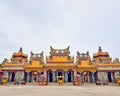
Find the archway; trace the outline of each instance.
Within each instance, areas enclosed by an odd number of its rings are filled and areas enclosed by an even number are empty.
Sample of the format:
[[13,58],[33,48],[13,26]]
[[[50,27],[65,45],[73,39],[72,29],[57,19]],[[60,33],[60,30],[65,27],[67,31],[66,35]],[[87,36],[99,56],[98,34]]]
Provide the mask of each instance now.
[[74,78],[73,73],[73,72],[74,71],[70,70],[66,73],[68,73],[68,82],[72,82],[73,80],[73,76]]
[[10,76],[10,72],[8,72],[8,82],[11,82]]
[[108,72],[108,81],[111,82],[112,82],[111,73],[112,72]]
[[71,77],[71,71],[69,71],[68,74],[68,82],[69,82],[73,81],[71,79],[72,75]]
[[94,83],[95,81],[95,74],[89,71],[85,71],[80,74],[80,79],[81,77],[82,82],[90,83]]
[[97,72],[94,73],[95,83],[96,83],[98,79]]
[[24,81],[27,82],[27,76],[28,76],[27,72],[24,72]]
[[14,82],[15,74],[16,73],[12,72],[11,81],[12,82]]
[[53,73],[50,69],[48,72],[48,82],[53,82]]
[[58,71],[58,76],[62,76],[62,74],[63,76],[62,71]]

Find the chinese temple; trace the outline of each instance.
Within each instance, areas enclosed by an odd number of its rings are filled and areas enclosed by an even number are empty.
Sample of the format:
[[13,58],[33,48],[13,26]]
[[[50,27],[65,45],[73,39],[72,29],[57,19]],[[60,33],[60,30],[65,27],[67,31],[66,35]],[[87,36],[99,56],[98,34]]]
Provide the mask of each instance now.
[[64,49],[56,49],[51,46],[50,47],[50,52],[48,57],[47,55],[45,60],[44,57],[43,52],[39,53],[34,53],[31,51],[30,57],[28,61],[28,55],[23,53],[23,51],[21,47],[18,53],[14,52],[10,61],[7,59],[4,60],[3,68],[0,71],[1,72],[3,72],[2,76],[7,76],[9,82],[12,82],[17,81],[22,82],[23,80],[28,83],[31,82],[39,82],[42,76],[44,76],[46,81],[48,82],[52,82],[56,83],[57,81],[58,76],[63,76],[64,78],[64,83],[70,82],[74,82],[77,75],[83,83],[85,82],[88,83],[95,83],[99,80],[100,81],[106,81],[115,83],[116,81],[115,76],[119,76],[120,74],[120,63],[118,58],[112,61],[112,58],[110,57],[108,52],[103,52],[101,47],[99,47],[98,52],[93,54],[93,59],[91,59],[91,58],[88,51],[85,53],[83,53],[77,52],[77,54],[76,58],[70,55],[70,46]]
[[13,53],[11,60],[10,59],[10,63],[7,59],[4,60],[3,69],[2,67],[3,75],[3,76],[7,76],[8,77],[8,81],[11,82],[17,81],[21,82],[24,78],[24,67],[27,63],[27,59],[28,55],[23,53],[22,50],[22,48],[20,48],[19,52],[15,53],[17,52]]
[[94,65],[96,65],[98,69],[97,72],[97,77],[98,75],[97,79],[102,81],[107,80],[109,81],[107,82],[116,82],[116,78],[115,77],[120,75],[120,63],[118,58],[116,58],[112,63],[112,59],[109,55],[108,52],[103,52],[101,48],[102,47],[99,47],[98,52],[94,54],[93,55],[93,59]]

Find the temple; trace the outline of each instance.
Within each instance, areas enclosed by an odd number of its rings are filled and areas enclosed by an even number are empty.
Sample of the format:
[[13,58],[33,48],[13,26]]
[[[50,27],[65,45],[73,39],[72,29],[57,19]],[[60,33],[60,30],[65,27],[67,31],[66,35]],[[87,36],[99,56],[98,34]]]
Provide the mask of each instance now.
[[112,58],[110,57],[108,52],[103,52],[101,47],[98,48],[98,52],[94,53],[92,59],[90,56],[88,51],[84,53],[77,52],[76,57],[75,59],[73,55],[72,57],[70,54],[70,46],[64,49],[56,49],[51,46],[50,47],[50,53],[44,60],[44,56],[43,51],[40,53],[35,53],[31,51],[30,58],[28,58],[28,55],[23,53],[22,46],[19,51],[20,52],[14,53],[13,54],[11,58],[9,62],[9,60],[5,58],[4,63],[1,69],[0,70],[0,76],[7,76],[9,82],[13,82],[16,81],[20,82],[24,81],[27,83],[38,82],[40,81],[42,76],[44,76],[46,81],[49,83],[50,82],[54,82],[55,84],[58,80],[57,77],[59,76],[63,76],[64,78],[63,82],[65,83],[70,82],[74,82],[77,75],[83,83],[95,83],[98,81],[107,81],[113,83],[117,82],[116,81],[115,77],[120,75],[120,63],[118,58],[117,58],[112,61]]

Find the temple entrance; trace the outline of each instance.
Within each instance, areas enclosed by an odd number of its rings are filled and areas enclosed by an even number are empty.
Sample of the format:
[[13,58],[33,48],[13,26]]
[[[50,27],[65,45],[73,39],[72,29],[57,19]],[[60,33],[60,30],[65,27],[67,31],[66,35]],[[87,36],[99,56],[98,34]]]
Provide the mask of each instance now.
[[10,75],[10,71],[8,74],[8,81],[11,82]]
[[[59,70],[57,71],[57,80],[58,80],[58,78],[59,76],[63,76],[64,77],[63,75],[63,71],[62,70]],[[57,81],[58,82],[58,81]]]
[[108,81],[111,82],[112,82],[111,73],[112,72],[108,72]]
[[24,81],[27,82],[27,72],[24,72]]
[[97,72],[94,73],[95,82],[97,82],[98,79]]
[[88,71],[87,73],[86,71],[82,73],[82,81],[84,82],[88,82]]
[[62,76],[62,74],[63,76],[62,71],[58,71],[58,76]]
[[53,73],[50,69],[48,72],[48,82],[53,82]]
[[14,82],[15,74],[16,73],[12,72],[11,81],[12,82]]
[[72,77],[73,73],[72,75],[73,72],[72,71],[68,71],[68,82],[72,82],[73,80],[73,75]]
[[84,71],[84,72],[80,74],[80,79],[81,77],[82,82],[90,83],[94,83],[95,81],[95,74],[91,72],[87,71]]
[[38,73],[36,72],[32,72],[32,77],[31,77],[33,81],[33,82],[37,82],[38,80]]
[[29,82],[32,82],[32,72],[29,72]]

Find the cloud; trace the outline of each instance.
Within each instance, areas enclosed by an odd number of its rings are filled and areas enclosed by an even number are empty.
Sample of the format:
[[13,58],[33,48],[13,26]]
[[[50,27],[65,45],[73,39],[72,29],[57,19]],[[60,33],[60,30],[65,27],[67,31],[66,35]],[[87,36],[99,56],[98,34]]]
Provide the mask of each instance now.
[[10,58],[13,52],[18,51],[21,46],[23,47],[24,52],[28,54],[32,51],[36,52],[40,52],[43,50],[45,55],[49,55],[49,47],[50,45],[54,47],[59,49],[61,48],[65,48],[70,45],[71,55],[77,56],[76,55],[76,51],[84,52],[88,50],[88,52],[89,50],[91,55],[95,52],[96,52],[99,45],[101,45],[104,51],[109,51],[111,55],[111,57],[120,57],[119,53],[120,45],[119,46],[120,41],[119,37],[120,33],[119,34],[120,28],[119,29],[120,21],[120,9],[119,5],[120,3],[118,0],[114,0],[114,2],[111,0],[100,1],[92,0],[58,0],[17,0],[19,1],[13,0],[5,0],[0,2],[0,40],[0,54],[1,52],[0,61],[1,61],[6,57]]

